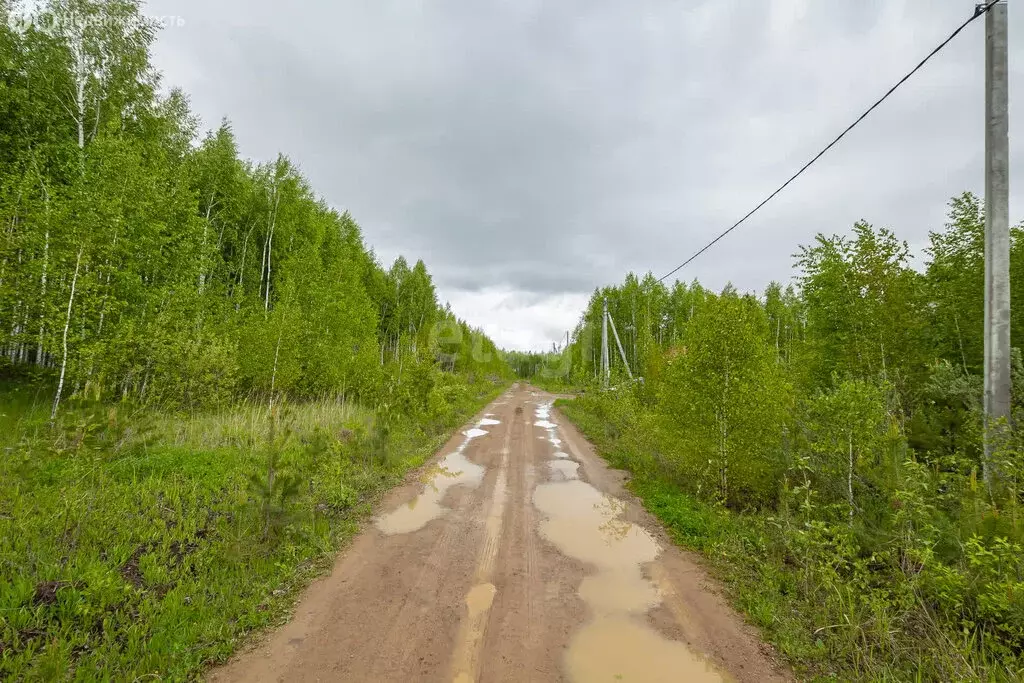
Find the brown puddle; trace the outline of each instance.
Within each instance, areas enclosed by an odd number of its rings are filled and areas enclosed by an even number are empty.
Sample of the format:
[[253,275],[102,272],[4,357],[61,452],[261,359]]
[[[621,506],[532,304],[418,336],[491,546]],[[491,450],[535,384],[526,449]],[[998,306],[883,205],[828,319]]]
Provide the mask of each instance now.
[[[642,566],[653,561],[661,550],[653,537],[639,526],[621,518],[625,504],[578,479],[537,485],[534,494],[534,504],[547,518],[540,523],[540,534],[567,555],[593,566],[597,570],[582,581],[578,593],[590,609],[592,619],[572,637],[565,658],[569,678],[575,681],[675,681],[719,682],[725,680],[701,656],[691,651],[682,643],[668,639],[649,626],[643,618],[647,611],[661,602],[661,596],[655,585],[643,575]],[[567,461],[549,461],[556,472]]]
[[475,585],[467,595],[466,602],[470,618],[487,611],[490,607],[496,593],[496,589],[494,585],[489,583]]
[[471,622],[479,615],[490,609],[490,603],[495,602],[495,595],[498,591],[493,584],[476,584],[469,592],[466,596],[466,607],[469,611],[469,617]]
[[579,463],[565,458],[560,460],[554,460],[547,462],[550,469],[553,481],[566,481],[579,479],[578,469]]
[[437,464],[426,470],[420,478],[425,485],[424,491],[409,502],[378,518],[375,525],[386,535],[411,532],[423,528],[428,522],[439,517],[447,510],[440,502],[449,487],[459,484],[476,485],[481,481],[484,473],[483,467],[469,461],[463,454],[464,443],[459,449],[445,457]]
[[567,666],[572,680],[591,682],[611,682],[678,683],[684,681],[688,683],[710,683],[724,680],[704,659],[693,653],[682,644],[665,638],[639,620],[626,617],[595,618],[574,636],[567,654]]
[[479,672],[480,660],[490,609],[497,591],[491,579],[501,540],[504,514],[507,500],[507,477],[512,431],[506,431],[500,463],[492,492],[491,503],[484,525],[484,541],[477,559],[475,583],[466,596],[467,614],[463,617],[456,640],[452,658],[452,667],[455,683],[475,681]]

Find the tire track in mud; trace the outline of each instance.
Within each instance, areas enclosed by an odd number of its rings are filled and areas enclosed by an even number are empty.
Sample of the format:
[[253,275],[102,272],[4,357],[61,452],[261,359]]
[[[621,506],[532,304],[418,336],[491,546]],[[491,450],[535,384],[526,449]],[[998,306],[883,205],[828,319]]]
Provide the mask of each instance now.
[[[664,533],[621,485],[622,478],[596,456],[588,443],[550,407],[551,395],[520,388],[506,392],[448,441],[427,466],[385,497],[378,511],[392,522],[366,527],[337,559],[332,575],[312,584],[297,606],[293,620],[209,675],[214,681],[309,681],[406,682],[614,680],[616,666],[627,680],[644,680],[650,668],[621,667],[622,662],[657,662],[688,647],[728,677],[741,682],[785,681],[788,675],[775,668],[761,642],[707,585],[711,583],[691,556],[671,546]],[[642,541],[640,528],[662,547],[655,562],[625,567],[597,547],[611,531]],[[551,536],[558,524],[576,525],[577,535]],[[634,598],[653,595],[658,606],[648,610]],[[563,498],[574,491],[586,493],[574,503]],[[592,545],[577,545],[585,535]],[[668,680],[681,680],[676,670]]]
[[453,680],[457,683],[468,683],[478,678],[481,653],[491,609],[497,589],[492,582],[495,559],[501,542],[508,494],[507,485],[511,441],[513,426],[506,421],[504,441],[501,451],[497,475],[490,495],[491,499],[484,525],[484,540],[481,546],[473,579],[474,584],[465,597],[466,609],[455,642],[451,668]]
[[527,607],[527,636],[529,661],[525,662],[530,672],[534,670],[534,655],[539,649],[541,636],[544,632],[544,611],[541,605],[543,584],[538,571],[537,546],[537,531],[535,509],[532,503],[533,492],[536,485],[538,465],[534,440],[535,436],[532,420],[526,417],[523,427],[524,432],[523,445],[524,453],[522,499],[522,532],[525,546],[526,572],[525,580],[526,592],[525,602]]
[[[386,632],[386,639],[380,646],[380,655],[377,659],[372,680],[388,680],[413,666],[414,660],[423,640],[432,635],[418,627],[424,615],[438,605],[441,589],[458,583],[457,571],[450,558],[460,540],[476,535],[473,512],[482,505],[474,500],[468,509],[453,508],[442,514],[444,521],[441,534],[419,571],[419,575],[412,589],[404,598],[400,609],[390,622]],[[469,435],[473,429],[479,429],[480,421],[476,426],[462,432],[467,439],[456,452],[462,452],[470,462],[478,458],[477,453],[485,448],[494,435],[473,437]],[[433,485],[428,481],[425,486]],[[442,472],[440,476],[449,476]]]

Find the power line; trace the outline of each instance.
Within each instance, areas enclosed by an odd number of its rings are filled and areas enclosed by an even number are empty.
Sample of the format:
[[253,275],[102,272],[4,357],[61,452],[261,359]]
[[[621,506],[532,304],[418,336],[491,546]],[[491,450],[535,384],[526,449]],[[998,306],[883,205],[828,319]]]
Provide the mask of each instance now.
[[767,204],[820,159],[916,73],[929,61],[952,41],[968,26],[991,9],[995,5],[1004,0],[993,0],[985,4],[976,5],[974,14],[962,24],[920,62],[823,149],[802,167],[784,183],[741,219],[712,240],[674,269],[659,279],[658,282],[662,282],[689,264],[742,224]]

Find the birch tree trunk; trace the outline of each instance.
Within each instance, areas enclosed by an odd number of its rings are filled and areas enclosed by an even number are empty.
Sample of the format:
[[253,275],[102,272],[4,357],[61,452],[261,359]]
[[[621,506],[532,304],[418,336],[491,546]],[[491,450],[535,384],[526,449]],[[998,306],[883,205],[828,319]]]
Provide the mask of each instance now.
[[[248,242],[251,235],[256,226],[256,222],[255,219],[247,232],[243,241],[243,247],[241,261],[237,286],[237,290],[243,291],[244,282],[245,266]],[[236,301],[235,306],[235,310],[238,311],[240,307],[240,303]],[[232,292],[232,296],[235,297],[235,292]]]
[[80,247],[77,257],[75,269],[71,284],[65,324],[63,332],[62,347],[62,358],[58,384],[51,412],[51,423],[55,420],[58,412],[65,379],[68,354],[68,332],[70,325],[77,282],[77,278],[79,274],[82,256],[84,247]]
[[37,366],[43,367],[44,361],[45,304],[46,300],[48,269],[48,264],[50,233],[50,196],[37,163],[35,156],[33,156],[33,164],[39,177],[40,185],[44,197],[45,226],[43,260],[40,282],[40,301],[39,328],[36,361]]
[[727,431],[726,420],[724,412],[719,411],[719,458],[721,495],[723,502],[728,502],[728,471],[729,467],[726,440]]
[[269,408],[271,412],[273,412],[276,382],[276,373],[278,365],[280,347],[283,335],[283,319],[279,332],[279,336],[276,344],[274,361],[272,373],[272,381],[270,391]]
[[954,313],[954,320],[962,363],[965,374],[969,373],[965,355],[963,340],[958,320],[958,316]]
[[36,364],[40,367],[44,365],[44,342],[45,320],[45,301],[47,285],[49,241],[49,230],[48,226],[45,232],[43,262],[41,278],[40,301],[39,328],[37,349]]
[[17,320],[17,315],[20,310],[23,302],[19,300],[14,308],[12,312],[12,318],[13,322],[10,335],[10,346],[8,350],[8,354],[12,363],[17,361],[18,348],[19,326]]
[[271,285],[272,244],[280,198],[275,180],[274,193],[274,206],[272,211],[265,251],[266,251],[266,270],[265,307],[265,316],[269,311],[269,300]]
[[265,238],[261,259],[259,289],[258,293],[260,298],[263,298],[263,289],[265,285],[266,264],[267,258],[267,252],[268,242]]
[[212,193],[208,202],[206,211],[201,244],[201,258],[200,271],[198,285],[198,292],[201,296],[205,287],[207,275],[206,270],[207,263],[206,252],[207,237],[209,228],[213,204],[213,193]]
[[852,528],[854,517],[854,496],[852,482],[854,466],[853,434],[851,430],[848,434],[848,465],[847,488],[849,511],[849,523]]
[[721,406],[719,410],[720,422],[720,449],[722,492],[723,502],[728,503],[729,458],[727,441],[728,435],[728,419],[727,415],[729,398],[728,392],[729,378],[730,374],[727,368],[724,373],[724,379],[722,389],[721,402]]

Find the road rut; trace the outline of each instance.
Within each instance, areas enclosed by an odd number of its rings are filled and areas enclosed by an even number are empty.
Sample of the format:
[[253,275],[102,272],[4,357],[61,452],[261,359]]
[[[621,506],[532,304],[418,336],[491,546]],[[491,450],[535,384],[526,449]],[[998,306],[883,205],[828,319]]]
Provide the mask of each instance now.
[[339,557],[331,574],[313,584],[301,599],[290,622],[209,675],[212,681],[483,681],[790,681],[755,633],[726,604],[693,556],[674,547],[658,525],[622,486],[623,473],[608,468],[574,427],[552,409],[552,395],[518,385],[501,396],[454,436],[428,465],[385,498],[375,519]]

